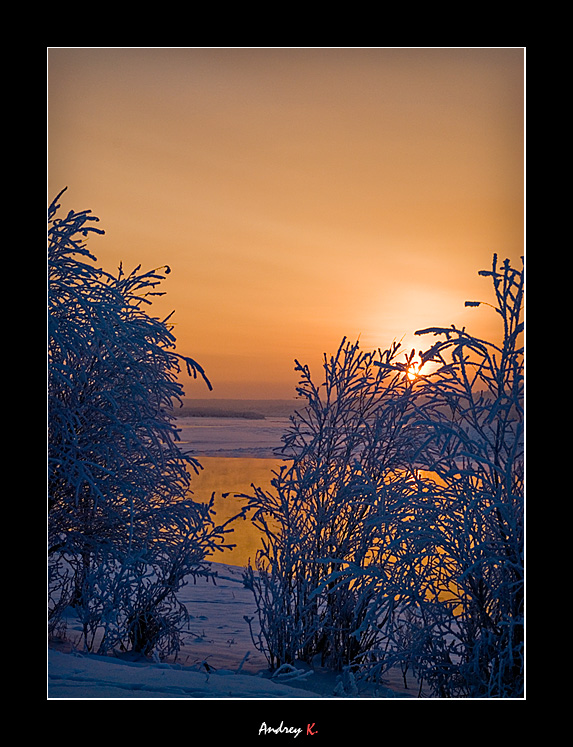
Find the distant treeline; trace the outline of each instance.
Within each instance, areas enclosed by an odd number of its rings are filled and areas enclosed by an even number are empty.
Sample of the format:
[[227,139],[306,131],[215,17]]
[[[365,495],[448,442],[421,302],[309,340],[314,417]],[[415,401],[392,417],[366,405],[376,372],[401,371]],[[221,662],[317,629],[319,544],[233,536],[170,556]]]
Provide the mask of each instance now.
[[241,418],[256,420],[264,419],[268,417],[290,417],[301,404],[299,400],[241,400],[227,399],[205,400],[183,399],[183,407],[175,407],[175,413],[177,417],[218,417]]
[[198,408],[185,406],[181,408],[176,409],[176,417],[214,417],[237,418],[242,418],[254,420],[260,420],[265,419],[265,415],[261,413],[246,411],[229,411],[222,409]]

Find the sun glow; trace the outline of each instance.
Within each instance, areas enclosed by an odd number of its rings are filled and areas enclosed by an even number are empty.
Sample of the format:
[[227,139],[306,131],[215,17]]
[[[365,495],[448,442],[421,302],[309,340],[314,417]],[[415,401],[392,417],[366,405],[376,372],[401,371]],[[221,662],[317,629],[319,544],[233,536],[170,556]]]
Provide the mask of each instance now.
[[406,370],[409,381],[415,381],[422,375],[421,370],[423,367],[422,361],[419,356],[415,355],[407,361],[407,366]]

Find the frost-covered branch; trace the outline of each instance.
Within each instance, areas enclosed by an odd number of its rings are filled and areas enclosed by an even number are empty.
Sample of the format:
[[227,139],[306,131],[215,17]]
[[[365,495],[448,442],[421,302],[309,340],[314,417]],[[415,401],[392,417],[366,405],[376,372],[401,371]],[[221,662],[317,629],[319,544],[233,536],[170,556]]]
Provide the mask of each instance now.
[[[185,574],[205,574],[204,559],[217,547],[226,547],[229,525],[217,526],[213,520],[212,502],[196,503],[188,498],[192,475],[202,469],[199,462],[179,449],[174,407],[184,396],[178,377],[182,367],[211,386],[202,367],[192,358],[178,354],[169,319],[157,319],[148,312],[169,266],[142,271],[140,266],[126,274],[121,264],[115,276],[98,268],[85,242],[91,232],[104,233],[91,224],[97,220],[87,211],[58,216],[60,194],[49,207],[48,252],[48,312],[49,324],[48,377],[49,455],[49,547],[51,574],[51,616],[56,620],[65,602],[76,606],[84,617],[84,640],[89,648],[105,629],[101,646],[109,648],[111,640],[149,653],[166,636],[176,636],[175,621],[180,619],[174,595]],[[118,633],[112,635],[109,620],[115,615]]]
[[316,385],[307,366],[296,363],[301,379],[297,390],[305,405],[293,416],[280,453],[286,460],[267,492],[254,486],[246,504],[266,540],[245,580],[255,595],[261,631],[259,645],[273,667],[319,656],[324,665],[381,680],[390,668],[399,667],[405,680],[413,675],[417,689],[438,696],[519,697],[523,691],[524,603],[523,529],[524,525],[523,378],[523,273],[505,262],[500,268],[494,255],[491,271],[480,273],[493,281],[502,329],[501,342],[489,342],[454,327],[420,330],[442,338],[419,355],[425,372],[411,376],[414,351],[400,361],[397,345],[384,352],[364,353],[344,340],[335,356],[324,358],[324,380]]

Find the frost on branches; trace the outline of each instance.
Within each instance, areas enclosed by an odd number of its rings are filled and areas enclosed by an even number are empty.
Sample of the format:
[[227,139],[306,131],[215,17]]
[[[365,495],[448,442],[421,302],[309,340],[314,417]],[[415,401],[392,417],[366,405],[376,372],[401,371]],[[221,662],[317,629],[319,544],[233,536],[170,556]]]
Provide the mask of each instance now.
[[523,273],[505,261],[500,267],[494,254],[492,269],[479,273],[492,280],[501,330],[499,343],[476,338],[462,328],[432,328],[416,333],[438,335],[439,341],[420,354],[421,367],[412,374],[413,352],[400,363],[396,345],[383,353],[367,354],[344,342],[335,357],[324,362],[324,383],[314,385],[307,367],[297,365],[301,375],[299,393],[307,405],[292,418],[292,426],[285,435],[283,455],[290,460],[276,475],[271,492],[255,487],[247,502],[267,541],[244,578],[255,596],[262,633],[255,642],[273,667],[299,659],[316,661],[356,676],[380,681],[391,668],[398,668],[417,690],[438,697],[523,697],[524,687],[524,540]]
[[374,354],[361,352],[358,345],[343,341],[336,355],[324,361],[324,383],[315,386],[308,367],[296,364],[301,376],[298,392],[306,406],[293,416],[291,427],[284,437],[282,453],[289,463],[275,474],[272,493],[257,488],[247,501],[255,522],[267,538],[254,566],[246,571],[246,582],[255,594],[261,630],[258,644],[272,667],[300,659],[336,669],[352,667],[369,656],[379,641],[379,630],[365,624],[374,600],[373,593],[365,593],[361,583],[348,583],[348,572],[351,567],[359,573],[376,561],[380,536],[390,516],[399,514],[407,503],[413,477],[410,466],[417,436],[412,428],[413,406],[411,381],[402,368],[394,369],[400,346]]
[[116,276],[97,268],[84,240],[91,233],[102,233],[88,210],[58,218],[60,193],[49,209],[48,280],[49,328],[49,555],[50,585],[49,616],[52,633],[63,627],[63,609],[72,604],[82,619],[86,648],[103,653],[115,649],[167,653],[178,649],[177,629],[185,614],[175,595],[187,574],[209,576],[204,560],[212,548],[223,546],[228,527],[214,525],[212,505],[189,500],[190,481],[201,464],[180,451],[173,407],[184,393],[176,378],[183,364],[191,375],[208,380],[198,363],[177,353],[169,322],[149,315],[149,305],[169,267],[143,272],[139,267],[127,275],[120,266]]

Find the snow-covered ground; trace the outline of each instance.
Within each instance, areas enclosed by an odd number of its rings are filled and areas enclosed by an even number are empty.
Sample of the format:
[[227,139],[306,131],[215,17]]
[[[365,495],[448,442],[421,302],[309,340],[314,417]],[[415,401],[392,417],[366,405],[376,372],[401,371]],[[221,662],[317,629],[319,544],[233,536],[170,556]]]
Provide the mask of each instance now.
[[[381,686],[363,687],[336,674],[302,664],[280,670],[271,675],[265,658],[254,646],[246,617],[251,619],[251,625],[257,630],[256,609],[252,593],[242,585],[242,567],[218,562],[212,564],[217,573],[216,584],[203,580],[191,581],[181,589],[180,598],[188,608],[190,619],[183,646],[175,661],[161,663],[88,655],[81,650],[81,629],[77,620],[69,618],[66,640],[48,647],[48,699],[270,699],[407,698],[417,696],[414,683],[411,690],[405,689],[399,672]],[[193,419],[185,418],[184,434],[194,446],[194,452],[230,456],[241,450],[241,456],[261,455],[259,450],[276,445],[280,425],[261,421],[230,419],[226,422],[187,422]]]
[[242,583],[242,568],[214,562],[213,567],[218,573],[216,584],[202,580],[188,583],[181,591],[180,597],[189,610],[190,618],[184,644],[175,661],[163,663],[88,655],[82,652],[80,642],[81,627],[78,621],[68,619],[67,641],[50,647],[48,653],[48,698],[259,698],[406,697],[416,694],[404,690],[400,677],[388,682],[388,687],[354,687],[352,682],[344,682],[338,674],[300,664],[279,670],[271,677],[266,660],[253,645],[246,615],[257,632],[255,607],[252,594]]

